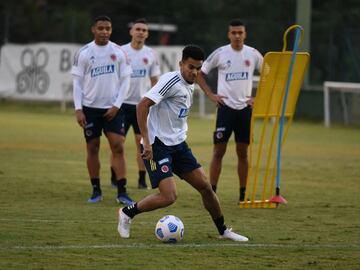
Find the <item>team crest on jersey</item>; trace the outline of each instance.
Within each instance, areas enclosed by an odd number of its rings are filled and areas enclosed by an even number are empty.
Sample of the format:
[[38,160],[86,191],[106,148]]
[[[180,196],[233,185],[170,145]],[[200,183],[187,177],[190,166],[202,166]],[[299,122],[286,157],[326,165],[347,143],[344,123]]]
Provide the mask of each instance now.
[[116,61],[117,59],[116,55],[115,54],[111,54],[110,57],[112,61]]
[[249,67],[251,63],[250,60],[246,59],[244,62],[247,67]]
[[147,58],[143,58],[143,61],[145,65],[147,65],[149,61]]
[[220,132],[216,132],[216,138],[219,139],[223,138],[223,132],[219,131]]
[[169,171],[169,167],[167,165],[163,165],[161,168],[161,170],[163,173],[167,173]]
[[90,58],[91,63],[94,64],[95,60],[95,58],[96,57],[92,56]]
[[93,133],[92,130],[86,130],[85,133],[86,136],[88,137],[92,136]]

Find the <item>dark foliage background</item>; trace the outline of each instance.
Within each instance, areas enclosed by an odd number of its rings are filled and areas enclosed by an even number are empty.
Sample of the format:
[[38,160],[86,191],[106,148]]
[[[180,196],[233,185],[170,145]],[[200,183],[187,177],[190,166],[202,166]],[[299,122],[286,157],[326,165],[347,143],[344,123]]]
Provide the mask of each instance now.
[[[22,0],[18,1],[0,1],[0,44],[9,43],[56,42],[79,43],[86,43],[92,39],[90,28],[92,20],[96,15],[105,14],[112,18],[114,30],[112,40],[121,44],[129,42],[128,23],[139,17],[146,17],[150,23],[162,23],[173,24],[177,26],[177,32],[168,34],[161,32],[152,32],[148,41],[149,45],[165,44],[170,45],[182,45],[191,43],[200,44],[208,54],[215,48],[228,42],[226,34],[228,21],[232,18],[240,18],[246,23],[248,33],[247,44],[255,47],[264,54],[269,51],[279,51],[282,47],[282,36],[287,27],[296,23],[296,0],[254,0],[250,1],[238,0],[198,0],[166,1],[146,0],[142,1],[124,0],[85,1],[53,0]],[[320,84],[325,80],[354,81],[360,81],[360,1],[354,0],[329,0],[325,1],[313,0],[312,5],[311,40],[311,49],[310,84]]]

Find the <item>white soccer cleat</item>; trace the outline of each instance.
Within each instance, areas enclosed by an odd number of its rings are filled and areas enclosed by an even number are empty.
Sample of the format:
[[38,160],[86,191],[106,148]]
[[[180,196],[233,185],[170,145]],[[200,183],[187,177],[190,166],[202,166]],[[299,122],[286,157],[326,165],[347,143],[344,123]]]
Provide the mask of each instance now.
[[118,224],[118,231],[121,237],[124,238],[129,238],[130,236],[130,228],[132,220],[130,217],[125,214],[122,210],[124,208],[120,208],[119,210],[119,214],[118,219],[119,217]]
[[238,241],[245,242],[249,240],[247,237],[241,235],[234,232],[232,232],[232,228],[228,229],[225,230],[223,235],[220,235],[219,238],[224,239],[229,239],[234,241]]

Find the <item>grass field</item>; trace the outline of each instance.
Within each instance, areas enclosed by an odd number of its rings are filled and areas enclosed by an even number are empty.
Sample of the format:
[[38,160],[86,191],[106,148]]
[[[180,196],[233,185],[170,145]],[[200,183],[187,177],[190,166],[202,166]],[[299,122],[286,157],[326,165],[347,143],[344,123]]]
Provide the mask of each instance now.
[[[218,192],[227,224],[252,239],[245,244],[219,240],[214,225],[202,206],[199,195],[184,182],[178,181],[178,201],[169,208],[137,216],[134,221],[130,239],[121,239],[117,232],[117,205],[115,201],[116,190],[110,188],[108,155],[109,151],[106,140],[102,141],[101,157],[102,165],[102,182],[104,201],[93,206],[86,202],[91,190],[85,165],[85,146],[81,131],[70,111],[62,114],[54,107],[32,107],[0,103],[0,269],[321,269],[360,269],[360,129],[337,127],[326,129],[320,124],[295,122],[291,128],[282,154],[282,194],[289,203],[276,209],[239,209],[237,205],[238,185],[235,170],[235,154],[233,144],[230,144],[225,159]],[[212,150],[211,139],[214,120],[202,120],[191,117],[188,143],[207,172]],[[154,237],[154,228],[157,220],[165,214],[172,214],[180,217],[185,224],[185,239],[180,243],[174,245],[162,244]],[[128,187],[130,195],[138,200],[151,191],[138,191],[136,181],[137,171],[135,163],[133,137],[131,133],[126,146],[128,161]]]

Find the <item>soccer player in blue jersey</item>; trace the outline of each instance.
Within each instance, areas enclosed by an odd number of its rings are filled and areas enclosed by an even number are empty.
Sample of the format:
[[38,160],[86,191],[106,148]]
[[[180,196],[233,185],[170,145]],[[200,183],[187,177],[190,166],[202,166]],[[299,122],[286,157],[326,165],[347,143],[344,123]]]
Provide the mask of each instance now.
[[142,144],[143,148],[142,155],[153,188],[158,188],[158,193],[149,195],[133,205],[119,209],[119,215],[118,232],[122,238],[130,238],[130,226],[133,219],[138,214],[169,206],[175,202],[177,197],[174,173],[187,182],[200,193],[205,208],[212,218],[218,230],[220,237],[237,241],[248,241],[248,238],[235,233],[225,225],[223,215],[218,198],[207,180],[203,169],[194,156],[186,142],[187,124],[187,117],[191,106],[195,80],[200,71],[205,56],[203,50],[197,46],[189,45],[183,49],[180,65],[180,71],[169,72],[161,76],[159,82],[145,94],[137,107],[137,116],[142,138]]

